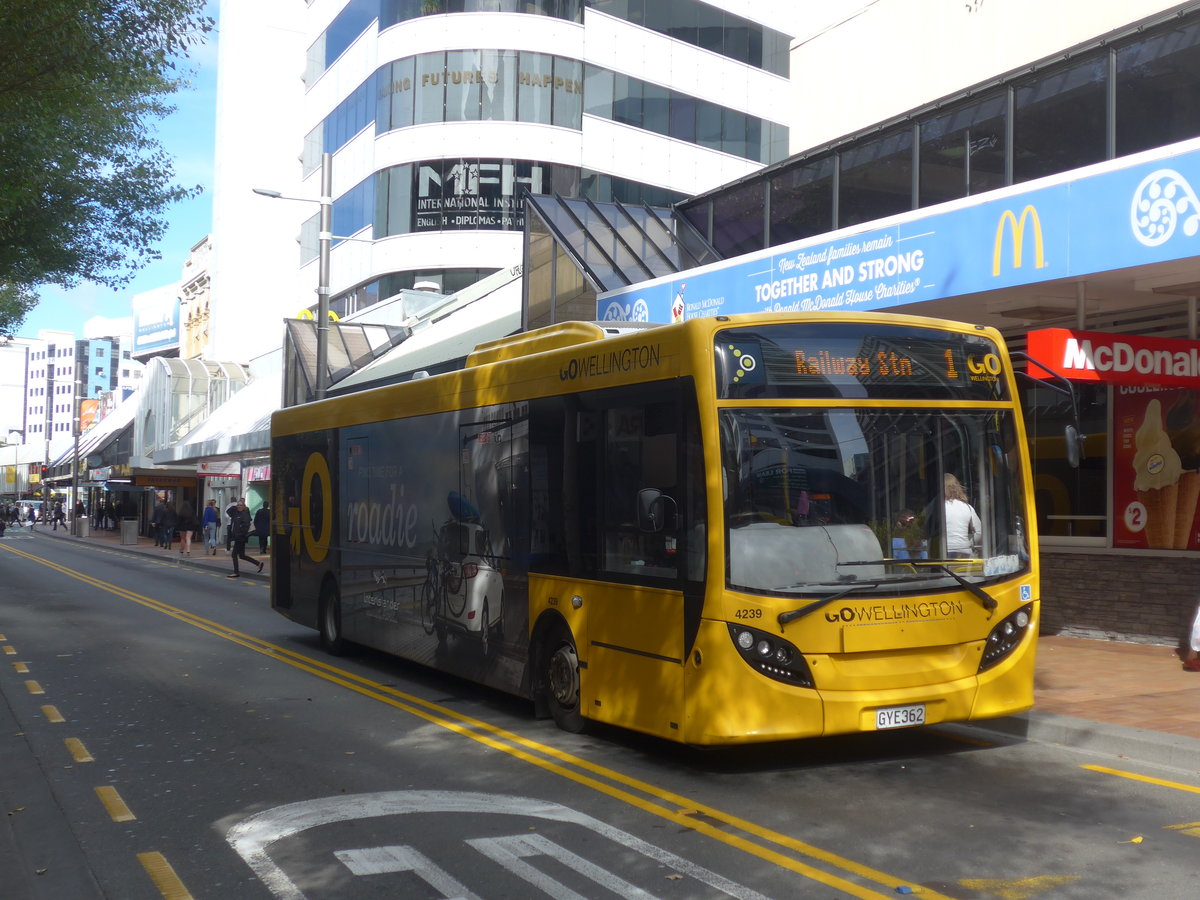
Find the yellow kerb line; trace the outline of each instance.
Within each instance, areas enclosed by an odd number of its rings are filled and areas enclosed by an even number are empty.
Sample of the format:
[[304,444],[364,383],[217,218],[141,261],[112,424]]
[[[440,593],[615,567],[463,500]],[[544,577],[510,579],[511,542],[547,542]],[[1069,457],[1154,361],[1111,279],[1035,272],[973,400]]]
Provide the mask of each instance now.
[[1196,786],[1163,780],[1126,771],[1093,765],[1082,765],[1083,769],[1155,785],[1193,793],[1200,794],[1200,786]]

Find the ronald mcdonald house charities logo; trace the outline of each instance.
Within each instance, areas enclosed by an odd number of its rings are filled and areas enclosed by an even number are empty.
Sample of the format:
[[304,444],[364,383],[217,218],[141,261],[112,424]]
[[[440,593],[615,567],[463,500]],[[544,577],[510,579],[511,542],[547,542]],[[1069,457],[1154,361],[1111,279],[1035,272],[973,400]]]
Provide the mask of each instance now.
[[1031,204],[1025,206],[1018,217],[1011,209],[1006,209],[1000,217],[995,233],[992,272],[993,277],[999,276],[1003,257],[1004,237],[1006,230],[1011,236],[1011,262],[1013,270],[1022,268],[1026,228],[1029,227],[1032,234],[1035,267],[1040,269],[1045,267],[1043,230],[1036,208]]
[[1146,247],[1156,247],[1166,242],[1173,236],[1181,221],[1184,234],[1190,237],[1195,236],[1200,228],[1200,202],[1188,181],[1177,171],[1170,169],[1158,169],[1144,178],[1134,193],[1131,206],[1131,227],[1135,238]]

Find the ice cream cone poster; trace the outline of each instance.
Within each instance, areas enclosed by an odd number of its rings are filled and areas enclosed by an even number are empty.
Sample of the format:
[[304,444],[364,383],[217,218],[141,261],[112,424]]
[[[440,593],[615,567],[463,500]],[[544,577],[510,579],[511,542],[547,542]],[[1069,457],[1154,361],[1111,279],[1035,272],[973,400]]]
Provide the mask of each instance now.
[[1200,527],[1197,523],[1197,507],[1200,500],[1200,415],[1197,391],[1177,389],[1163,390],[1118,386],[1115,400],[1114,505],[1115,511],[1114,546],[1183,550],[1200,548]]

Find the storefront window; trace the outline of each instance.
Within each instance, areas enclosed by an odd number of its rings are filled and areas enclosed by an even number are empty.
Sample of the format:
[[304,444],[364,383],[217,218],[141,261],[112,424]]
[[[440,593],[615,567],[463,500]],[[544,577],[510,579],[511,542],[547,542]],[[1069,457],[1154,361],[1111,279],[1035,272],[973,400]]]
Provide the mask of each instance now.
[[1075,384],[1084,454],[1078,469],[1067,464],[1065,429],[1073,420],[1070,397],[1047,387],[1028,387],[1023,392],[1022,400],[1031,452],[1038,531],[1041,538],[1093,538],[1102,544],[1108,533],[1108,389],[1104,385]]

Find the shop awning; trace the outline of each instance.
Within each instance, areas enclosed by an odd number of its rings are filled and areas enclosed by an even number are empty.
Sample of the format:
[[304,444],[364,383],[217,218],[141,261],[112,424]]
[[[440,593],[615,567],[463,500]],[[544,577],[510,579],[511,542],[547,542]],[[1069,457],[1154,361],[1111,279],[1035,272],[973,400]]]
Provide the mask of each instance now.
[[[136,393],[129,396],[107,415],[80,437],[78,448],[78,459],[87,460],[89,456],[102,454],[109,445],[119,438],[122,432],[132,424],[138,408],[138,396]],[[76,457],[76,448],[73,444],[49,464],[51,471],[61,466],[68,467],[68,473],[72,462]]]
[[276,371],[259,376],[249,383],[213,412],[205,421],[182,438],[173,446],[155,451],[152,456],[155,464],[194,463],[207,459],[258,456],[270,452],[270,417],[281,406],[282,372]]
[[424,370],[432,374],[461,367],[466,356],[479,344],[506,336],[521,329],[521,294],[519,270],[505,269],[450,297],[413,324],[411,336],[377,360],[342,379],[329,389],[328,396],[336,396],[408,379],[413,372]]

